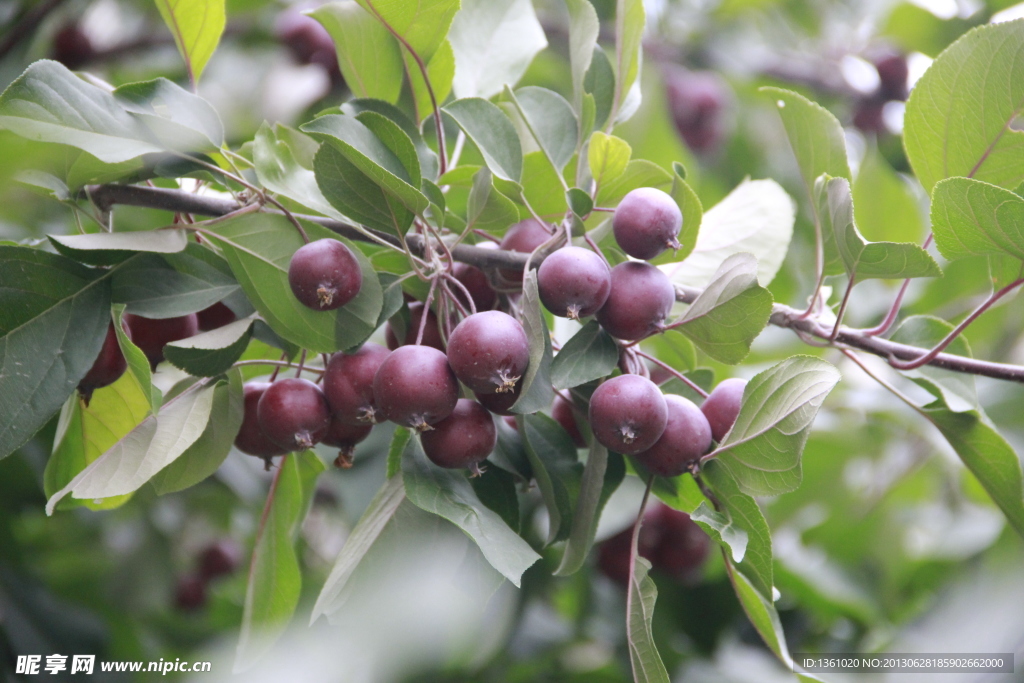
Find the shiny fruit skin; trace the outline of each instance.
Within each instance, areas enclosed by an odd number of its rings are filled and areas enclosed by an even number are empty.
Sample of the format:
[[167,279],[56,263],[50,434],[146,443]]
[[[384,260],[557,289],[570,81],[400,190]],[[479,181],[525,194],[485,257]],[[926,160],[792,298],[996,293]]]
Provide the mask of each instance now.
[[686,398],[676,395],[664,395],[669,416],[663,434],[652,447],[635,455],[636,459],[651,472],[660,476],[671,477],[680,475],[686,471],[690,463],[695,461],[708,452],[712,442],[711,426],[700,408]]
[[208,331],[222,327],[236,321],[237,317],[233,311],[220,301],[196,313],[199,331]]
[[500,311],[485,311],[467,317],[457,325],[450,335],[447,351],[448,361],[459,380],[476,393],[505,393],[513,390],[516,384],[526,371],[530,358],[529,340],[521,324],[514,318]]
[[330,425],[330,410],[325,396],[319,386],[308,380],[299,378],[290,378],[275,381],[264,392],[258,403],[257,413],[260,426],[270,441],[289,452],[307,449],[321,441],[326,434]]
[[445,354],[431,347],[410,345],[400,347],[392,352],[379,368],[374,378],[373,388],[378,407],[385,418],[404,426],[424,430],[446,418],[455,407],[459,396],[458,380],[449,365]]
[[551,410],[551,417],[562,426],[572,439],[574,445],[578,448],[583,448],[587,446],[579,426],[576,417],[572,404],[561,395],[556,393]]
[[126,313],[123,319],[129,331],[133,343],[141,349],[154,368],[164,359],[163,348],[168,343],[191,337],[198,333],[198,320],[196,314],[191,314],[184,316],[160,319],[152,319]]
[[[475,266],[460,262],[456,262],[453,266],[452,273],[455,277],[468,291],[477,311],[491,310],[497,303],[498,297],[484,271]],[[490,241],[484,241],[475,245],[477,248],[498,250],[498,244]],[[465,294],[458,287],[453,286],[453,292],[460,300],[465,301]]]
[[[413,302],[408,304],[409,314],[409,321],[404,338],[400,345],[390,320],[385,328],[385,338],[388,349],[393,350],[405,345],[415,345],[423,313],[424,307],[421,302]],[[428,309],[426,322],[424,326],[424,331],[421,344],[444,352],[445,348],[441,335],[437,317],[433,310]]]
[[733,426],[739,413],[747,381],[739,378],[729,378],[719,383],[704,401],[701,406],[701,410],[707,418],[715,441],[721,442]]
[[573,246],[568,246],[555,251],[544,260],[538,271],[538,287],[541,300],[545,307],[555,315],[575,319],[594,315],[606,302],[611,289],[611,273],[608,265],[601,256],[591,250]]
[[288,273],[289,284],[294,295],[305,306],[316,311],[334,310],[345,305],[359,293],[362,282],[362,273],[358,261],[349,248],[338,240],[327,238],[306,244],[297,250],[290,261]]
[[675,291],[667,275],[654,266],[644,262],[628,261],[615,266],[611,271],[611,291],[606,303],[596,314],[596,318],[609,334],[623,340],[636,340],[658,332],[668,316],[675,301]]
[[[514,251],[522,253],[530,253],[553,236],[548,226],[535,219],[526,219],[510,226],[500,244],[500,249]],[[514,283],[521,283],[523,278],[523,269],[503,269],[498,270],[507,281]]]
[[667,405],[661,391],[649,380],[638,375],[621,375],[603,382],[595,391],[590,400],[589,421],[595,437],[602,445],[615,452],[627,455],[632,455],[648,449],[660,438],[667,424]]
[[269,465],[270,459],[288,452],[272,442],[264,433],[258,419],[258,404],[264,393],[271,385],[267,382],[254,382],[246,382],[243,387],[244,407],[243,421],[239,432],[234,441],[234,446],[244,453],[265,459]]
[[616,209],[613,219],[613,230],[616,242],[626,254],[639,259],[653,259],[668,248],[679,249],[680,245],[677,238],[681,229],[683,219],[680,209],[670,195],[655,188],[644,187],[632,190],[624,197]]
[[449,416],[435,425],[433,429],[422,433],[420,437],[426,455],[435,464],[441,467],[450,469],[471,468],[485,459],[493,450],[496,444],[497,433],[493,418],[490,412],[477,402],[469,399],[459,399],[455,408]]
[[323,380],[323,388],[335,420],[339,420],[344,424],[359,426],[371,425],[377,422],[377,407],[373,392],[373,379],[381,364],[387,358],[391,351],[377,344],[367,342],[355,352],[351,354],[339,352],[332,355],[327,365]]
[[111,321],[99,354],[90,369],[78,384],[78,389],[87,405],[93,392],[97,389],[111,385],[121,377],[127,368],[127,363],[119,344],[114,325]]
[[487,393],[473,392],[477,401],[492,413],[506,417],[516,415],[511,410],[512,406],[517,402],[521,394],[522,382],[517,382],[514,389],[510,392],[494,393]]

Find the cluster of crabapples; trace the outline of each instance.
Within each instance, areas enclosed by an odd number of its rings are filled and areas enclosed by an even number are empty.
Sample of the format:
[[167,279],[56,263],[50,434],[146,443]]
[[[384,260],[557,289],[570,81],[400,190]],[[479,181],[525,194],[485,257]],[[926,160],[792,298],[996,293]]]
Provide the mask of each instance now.
[[[474,474],[496,445],[497,432],[492,414],[511,416],[530,362],[530,340],[516,317],[497,309],[515,296],[498,296],[508,283],[522,282],[522,272],[500,268],[490,277],[478,268],[456,263],[448,276],[459,282],[454,291],[465,299],[464,316],[453,328],[439,324],[439,315],[426,304],[409,303],[409,323],[402,340],[389,322],[385,333],[388,349],[369,341],[353,352],[339,352],[327,359],[318,382],[298,377],[244,384],[244,419],[234,444],[243,452],[264,459],[268,469],[274,457],[322,443],[339,449],[336,466],[351,467],[354,447],[367,437],[375,424],[387,420],[419,432],[425,454],[440,467],[470,469]],[[628,346],[662,330],[675,298],[674,286],[663,272],[648,262],[669,248],[677,248],[683,216],[673,198],[658,189],[639,188],[626,195],[616,210],[611,224],[617,245],[632,258],[611,268],[601,251],[570,245],[556,249],[543,260],[536,276],[542,304],[555,315],[577,320],[592,315],[609,334],[623,342],[623,373],[603,381],[589,399],[589,423],[595,440],[612,451],[633,456],[655,475],[678,476],[727,434],[738,414],[744,388],[742,379],[721,382],[700,407],[678,395],[662,393]],[[317,312],[343,307],[359,293],[363,278],[356,257],[343,242],[324,238],[300,247],[290,260],[288,280],[297,301]],[[230,322],[234,315],[222,303],[197,314],[160,321],[126,315],[127,333],[155,366],[163,357],[163,344]],[[112,325],[98,361],[79,387],[84,396],[116,379],[126,367]],[[499,247],[526,253],[559,243],[554,231],[539,220],[525,220],[510,227]],[[585,445],[571,397],[559,395],[551,414],[581,446]]]

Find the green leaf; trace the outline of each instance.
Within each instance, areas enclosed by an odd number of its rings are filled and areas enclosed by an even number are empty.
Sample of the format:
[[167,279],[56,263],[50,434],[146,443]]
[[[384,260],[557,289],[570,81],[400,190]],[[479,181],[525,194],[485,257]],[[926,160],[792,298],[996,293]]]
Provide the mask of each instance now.
[[965,178],[950,178],[935,184],[931,208],[932,225],[937,246],[944,257],[952,261],[974,255],[1003,256],[1009,255],[1017,259],[1024,259],[1024,199],[1013,192],[982,181]]
[[634,683],[670,683],[671,679],[657,649],[653,634],[652,623],[655,604],[658,592],[656,585],[649,575],[651,563],[638,555],[635,560],[629,589],[630,607],[627,617],[627,638]]
[[800,458],[814,418],[824,399],[841,378],[834,366],[820,359],[807,356],[794,356],[756,375],[746,386],[740,412],[735,423],[718,448],[711,454],[734,478],[742,491],[750,495],[773,495],[790,491],[798,487],[801,477]]
[[[968,373],[956,372],[929,365],[925,365],[914,370],[900,372],[915,381],[922,378],[926,380],[925,388],[936,393],[936,397],[942,399],[950,410],[957,412],[980,410],[974,376]],[[954,329],[953,325],[943,320],[929,316],[910,316],[904,320],[891,337],[892,341],[928,349],[938,344]],[[961,334],[947,346],[946,352],[970,358],[973,354],[965,337]]]
[[406,446],[402,461],[402,475],[407,499],[423,510],[445,518],[460,528],[479,546],[481,551],[491,565],[518,588],[523,572],[541,558],[523,539],[511,529],[501,517],[481,502],[463,472],[436,467],[428,461],[418,439],[411,439]]
[[583,466],[578,462],[578,454],[571,438],[559,424],[545,414],[539,413],[520,416],[517,420],[520,435],[523,441],[532,470],[549,516],[548,544],[568,538],[571,532],[574,510],[576,506],[580,489]]
[[[522,189],[521,197],[517,196],[519,188],[511,183],[496,180],[495,185],[508,195],[515,196],[524,205],[528,202],[541,219],[553,223],[560,221],[569,208],[562,180],[544,154],[538,150],[525,155],[523,159]],[[531,216],[530,212],[524,209],[523,217]]]
[[599,188],[595,201],[597,206],[606,207],[617,205],[620,200],[632,190],[642,187],[662,187],[668,185],[672,180],[672,176],[661,167],[650,161],[639,159],[635,159],[628,162],[625,169],[618,177]]
[[823,232],[831,231],[834,237],[834,244],[848,275],[856,280],[871,279],[931,277],[941,276],[941,271],[935,261],[924,249],[913,243],[866,242],[855,224],[851,189],[848,179],[823,176],[815,184],[815,196]]
[[735,524],[729,515],[713,510],[703,501],[691,515],[691,519],[695,522],[715,541],[721,546],[729,551],[734,561],[739,562],[743,560],[748,542],[748,534],[743,528]]
[[595,45],[590,66],[584,79],[584,86],[585,92],[593,97],[594,103],[594,129],[604,128],[611,114],[615,99],[616,78],[612,64],[607,55],[599,45]]
[[[370,128],[361,121],[350,116],[338,115],[329,115],[317,118],[301,127],[303,131],[331,146],[364,175],[390,194],[400,200],[404,206],[415,213],[420,213],[428,207],[427,199],[419,190],[421,178],[417,155],[410,139],[402,134],[396,124],[392,124],[391,135],[384,141]],[[393,147],[399,149],[398,154]]]
[[578,188],[571,188],[566,193],[566,200],[569,205],[571,211],[578,217],[582,218],[587,216],[593,211],[593,201],[588,193]]
[[796,159],[809,196],[811,196],[817,178],[824,174],[837,178],[841,177],[850,180],[852,176],[848,164],[844,133],[841,124],[831,113],[820,105],[794,92],[774,87],[761,87],[761,92],[774,99]]
[[301,590],[302,577],[295,545],[299,530],[312,502],[317,478],[324,471],[324,465],[310,450],[285,456],[279,466],[280,470],[268,496],[268,504],[256,538],[249,574],[234,672],[239,673],[248,668],[267,652],[287,626],[298,603]]
[[422,177],[429,180],[437,179],[438,172],[438,156],[427,144],[416,124],[399,108],[382,100],[374,99],[352,99],[341,105],[341,111],[346,114],[357,117],[364,112],[375,112],[382,115],[400,127],[412,141],[418,154]]
[[788,650],[784,634],[778,614],[772,602],[753,587],[749,579],[726,559],[726,563],[729,577],[740,603],[750,622],[769,648],[787,668],[793,669],[793,662]]
[[690,306],[681,319],[678,329],[711,357],[724,363],[737,364],[747,356],[751,344],[767,324],[772,311],[773,299],[770,293],[757,283],[757,260],[748,253],[738,253],[727,258],[704,290]]
[[[772,544],[771,532],[756,501],[741,491],[738,484],[720,464],[712,459],[701,470],[723,508],[722,513],[716,513],[723,517],[726,525],[716,528],[715,533],[729,545],[733,560],[762,595],[771,596],[774,587]],[[699,509],[692,514],[692,519],[704,528],[706,522]],[[737,553],[736,549],[741,535],[744,548]],[[703,502],[704,511],[712,513]],[[737,541],[728,540],[733,534]]]
[[322,615],[330,617],[343,607],[345,600],[344,589],[360,562],[373,545],[405,499],[405,490],[403,478],[399,476],[390,476],[374,497],[347,538],[315,603],[310,620],[311,625]]
[[579,132],[576,116],[568,102],[558,94],[548,89],[529,85],[512,93],[510,89],[506,91],[522,117],[531,135],[557,172],[561,174],[574,155]]
[[207,248],[191,242],[182,253],[159,255],[151,254],[139,254],[127,260],[112,271],[111,278],[113,302],[127,304],[127,312],[152,318],[176,317],[199,311],[238,292],[240,287],[231,274],[226,262]]
[[[149,412],[149,403],[135,378],[128,372],[113,384],[95,391],[88,405],[79,397],[74,394],[66,401],[60,415],[52,453],[47,462],[43,480],[44,494],[49,497],[64,488],[87,467],[143,421]],[[131,494],[100,500],[63,500],[57,508],[63,510],[84,505],[92,509],[106,509],[118,507],[128,500]]]
[[551,367],[551,381],[555,389],[567,389],[608,376],[616,367],[619,359],[619,349],[615,342],[596,321],[591,320],[568,341],[555,357]]
[[119,163],[150,153],[163,151],[140,121],[122,107],[111,93],[85,81],[57,62],[42,60],[34,63],[0,95],[0,128],[32,140],[68,145],[86,151],[105,163]]
[[418,65],[408,52],[402,53],[411,88],[416,112],[416,120],[421,121],[434,113],[433,107],[435,99],[439,107],[449,95],[455,75],[455,56],[450,42],[445,40],[427,63],[427,76],[434,94],[434,99],[431,98]]
[[1024,22],[1019,20],[978,27],[966,33],[939,55],[915,86],[907,103],[903,136],[908,159],[922,184],[929,193],[939,180],[954,176],[966,176],[1011,189],[1024,179],[1024,131],[1014,129],[1011,124],[1024,112]]
[[91,367],[100,351],[109,325],[110,287],[108,278],[63,256],[21,247],[0,246],[0,336],[0,459],[6,457],[36,433],[59,409]]
[[[632,150],[629,144],[620,138],[596,130],[590,137],[588,149],[588,160],[590,172],[598,190],[608,183],[616,180],[625,173],[632,154]],[[586,4],[590,4],[585,0],[577,0]]]
[[520,396],[511,410],[517,413],[532,413],[548,408],[554,398],[551,376],[552,354],[550,335],[542,312],[537,285],[537,277],[536,270],[531,270],[524,278],[521,303],[522,309],[521,321],[530,343],[530,359],[528,368],[521,381]]
[[402,281],[399,276],[389,273],[382,272],[377,275],[383,292],[383,305],[378,318],[376,327],[378,328],[383,325],[405,305],[402,287]]
[[402,236],[413,220],[414,214],[405,207],[399,199],[388,193],[369,176],[364,173],[333,146],[324,144],[314,157],[314,171],[319,188],[326,199],[346,216],[363,225]]
[[122,85],[113,91],[115,97],[124,109],[135,114],[146,126],[165,149],[186,153],[215,152],[224,144],[224,127],[217,112],[209,102],[164,78],[158,78],[153,80]]
[[160,230],[128,232],[105,232],[76,235],[47,235],[51,242],[60,253],[90,265],[110,265],[123,261],[135,252],[168,253],[175,253],[183,251],[189,242],[186,230],[173,228]]
[[578,571],[582,566],[594,542],[597,526],[606,503],[625,478],[625,462],[620,454],[610,453],[595,440],[591,445],[588,458],[583,470],[580,485],[580,491],[573,514],[570,531],[559,567],[554,573],[559,576],[568,576]]
[[[600,26],[597,14],[589,0],[567,0],[566,3],[569,14],[569,51],[573,90],[573,103],[576,111],[582,114],[585,91],[584,82],[596,48]],[[585,128],[586,133],[593,128]]]
[[791,198],[779,184],[772,180],[745,180],[721,201],[703,214],[695,247],[687,257],[674,266],[668,265],[662,266],[675,284],[700,288],[706,287],[725,259],[736,253],[747,252],[756,257],[758,282],[765,287],[771,283],[781,267],[789,248],[795,219],[795,206]]
[[125,305],[115,305],[112,310],[114,323],[119,345],[128,365],[127,371],[134,377],[138,386],[146,398],[152,413],[157,414],[163,400],[163,393],[152,381],[152,370],[150,362],[143,351],[135,345],[125,332],[126,327],[123,321],[125,310]]
[[680,165],[676,164],[670,194],[680,209],[683,220],[681,230],[677,238],[681,247],[670,255],[667,251],[653,262],[656,263],[678,261],[689,256],[695,249],[703,218],[703,206],[698,196],[689,184],[684,180]]
[[453,20],[449,34],[455,58],[456,69],[453,87],[457,98],[474,97],[489,98],[501,92],[506,84],[514,86],[524,74],[537,53],[547,47],[547,41],[530,0],[462,0],[460,9]]
[[346,84],[357,98],[374,98],[395,104],[400,94],[404,67],[400,44],[381,23],[364,8],[353,2],[334,2],[317,8],[308,14],[321,23],[331,36],[335,44],[340,68]]
[[251,338],[254,319],[250,317],[235,321],[219,328],[198,334],[189,338],[169,343],[164,347],[164,355],[170,363],[194,376],[203,377],[214,377],[229,370],[246,349]]
[[920,243],[924,237],[925,227],[921,208],[911,184],[891,167],[875,146],[871,146],[861,164],[852,188],[855,211],[855,222],[866,238],[873,241],[915,242]]
[[516,490],[516,476],[500,467],[488,467],[482,476],[471,477],[469,481],[478,498],[488,508],[499,515],[504,522],[516,533],[520,533],[521,523],[519,502]]
[[250,214],[216,224],[210,237],[220,245],[236,277],[250,300],[273,330],[284,339],[316,353],[329,353],[354,347],[362,343],[375,329],[383,301],[380,283],[369,261],[357,247],[317,224],[305,223],[304,227],[311,240],[326,239],[339,239],[348,246],[359,262],[363,276],[359,294],[346,305],[333,311],[315,311],[302,305],[291,292],[287,273],[291,256],[304,243],[287,217],[268,214]]
[[73,478],[70,482],[50,496],[46,507],[47,515],[51,514],[59,501],[69,494],[78,499],[100,499],[132,493],[143,485],[159,471],[169,465],[197,441],[206,429],[213,405],[215,383],[200,381],[166,402],[157,416],[151,414]]
[[243,382],[240,370],[236,368],[227,373],[228,382],[215,384],[213,400],[209,421],[202,435],[172,463],[150,479],[150,483],[159,495],[180,491],[195,485],[213,475],[227,457],[242,424],[244,413]]
[[393,477],[401,471],[402,460],[405,449],[412,435],[412,431],[399,425],[395,430],[389,448],[387,458],[387,470],[386,474],[389,479]]
[[485,99],[477,98],[463,98],[450,103],[444,107],[443,111],[454,120],[479,150],[491,172],[498,178],[518,183],[522,178],[523,154],[518,135],[512,123],[500,108]]
[[161,15],[172,34],[179,52],[183,57],[191,81],[196,84],[218,44],[225,27],[226,17],[224,0],[154,0]]
[[473,177],[473,183],[469,194],[467,206],[467,229],[477,229],[501,233],[519,219],[519,212],[514,202],[494,187],[492,174],[488,168],[481,168]]
[[639,86],[639,80],[642,57],[642,41],[646,20],[644,5],[642,0],[616,0],[616,77],[613,122],[619,123],[625,120],[633,113],[627,105],[627,99],[633,96],[632,89]]
[[357,0],[359,4],[372,13],[392,31],[403,38],[408,44],[425,62],[429,62],[431,58],[444,42],[460,4],[458,0]]
[[[287,138],[302,135],[296,131],[288,131],[278,123],[274,128],[264,123],[256,133],[253,146],[253,159],[257,176],[261,184],[269,190],[299,203],[315,211],[338,220],[347,220],[345,216],[334,208],[326,199],[318,186],[316,176],[313,171],[301,165]],[[336,5],[325,5],[322,10]]]

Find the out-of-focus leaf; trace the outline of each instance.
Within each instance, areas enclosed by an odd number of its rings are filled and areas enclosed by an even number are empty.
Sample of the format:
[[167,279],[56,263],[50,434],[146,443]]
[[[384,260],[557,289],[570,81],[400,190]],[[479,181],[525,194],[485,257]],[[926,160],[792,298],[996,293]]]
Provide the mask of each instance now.
[[[573,90],[573,103],[575,110],[579,113],[583,112],[584,88],[584,81],[592,60],[600,29],[598,16],[592,4],[587,0],[567,0],[566,4],[568,9],[570,21],[569,30],[569,50]],[[589,132],[593,128],[587,128],[584,133]]]
[[319,7],[308,14],[321,23],[331,36],[336,47],[340,69],[347,85],[357,98],[374,98],[392,103],[397,100],[401,89],[404,65],[399,43],[381,23],[365,9],[354,2],[333,2]]
[[627,164],[623,172],[615,179],[605,184],[603,188],[599,188],[596,199],[596,205],[604,207],[608,207],[616,205],[627,194],[634,189],[642,187],[663,187],[672,182],[672,176],[662,168],[652,162],[641,159],[632,159]]
[[638,84],[642,59],[642,41],[646,20],[644,4],[641,0],[616,0],[616,54],[614,114],[613,118],[616,123],[626,120],[639,103],[628,103],[629,98],[638,98],[638,90],[633,87]]
[[[928,365],[916,369],[901,372],[912,379],[924,378],[928,380],[926,389],[939,391],[937,398],[941,398],[951,411],[960,412],[979,409],[979,405],[974,375],[946,370]],[[891,337],[892,341],[928,349],[938,344],[953,329],[953,325],[938,318],[927,316],[910,316],[903,321]],[[946,352],[966,357],[972,357],[971,349],[966,339],[961,335],[954,339],[946,348]]]
[[164,78],[123,85],[114,90],[114,95],[125,109],[135,114],[146,126],[166,149],[186,153],[215,153],[224,143],[224,128],[217,112],[209,102]]
[[866,239],[874,241],[919,242],[923,239],[925,231],[922,210],[909,182],[896,173],[876,148],[871,147],[862,161],[852,188],[856,223]]
[[225,27],[226,17],[224,0],[155,0],[158,10],[172,34],[179,51],[185,62],[191,80],[196,83],[218,44]]

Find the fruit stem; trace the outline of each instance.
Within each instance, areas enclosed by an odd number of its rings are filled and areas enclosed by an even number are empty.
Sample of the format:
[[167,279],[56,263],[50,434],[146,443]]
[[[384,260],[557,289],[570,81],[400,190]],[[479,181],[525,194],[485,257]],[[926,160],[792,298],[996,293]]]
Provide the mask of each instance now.
[[[879,325],[862,331],[865,336],[874,336],[885,334],[891,327],[895,321],[899,313],[903,300],[911,282],[911,278],[904,279],[904,281],[887,315]],[[933,240],[933,234],[930,233],[924,242],[922,248],[927,249]]]
[[425,329],[426,322],[429,316],[430,308],[437,283],[437,278],[432,278],[429,291],[424,303],[423,311],[421,316],[420,323],[415,343],[416,346],[421,345]]
[[[476,314],[477,310],[471,294],[468,290],[459,280],[449,273],[445,272],[443,275],[446,281],[455,285],[465,294],[469,309],[472,314]],[[466,315],[465,310],[458,301],[456,297],[452,296],[453,300],[462,313]]]
[[709,394],[698,385],[681,373],[667,364],[653,356],[637,349],[634,349],[637,354],[655,363],[671,373],[704,398],[707,398]]
[[295,376],[297,378],[301,375],[302,371],[303,371],[307,356],[307,350],[303,349],[300,356],[300,360],[298,364]]
[[829,342],[835,342],[838,335],[843,318],[853,289],[856,283],[856,272],[849,276],[848,284],[846,289],[837,314],[835,323],[832,332],[829,337]]

